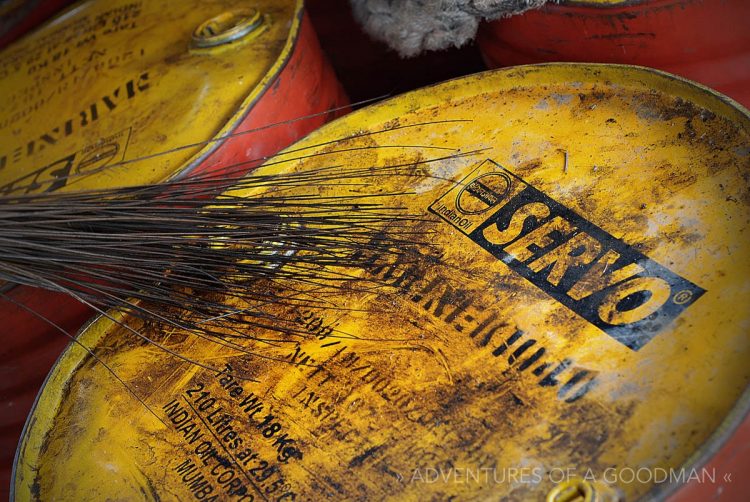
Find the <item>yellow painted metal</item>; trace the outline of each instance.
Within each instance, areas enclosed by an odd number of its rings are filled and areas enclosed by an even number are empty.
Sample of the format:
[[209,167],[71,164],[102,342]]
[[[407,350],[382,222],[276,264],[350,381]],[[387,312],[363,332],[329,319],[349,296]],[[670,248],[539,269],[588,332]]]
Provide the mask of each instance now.
[[[114,0],[81,2],[35,33],[0,53],[0,192],[9,193],[24,182],[37,182],[39,190],[61,187],[67,173],[71,189],[157,182],[194,167],[220,143],[207,141],[230,133],[268,84],[277,75],[292,50],[301,18],[302,0],[255,0],[250,7],[245,0],[145,1]],[[210,19],[251,11],[260,17],[261,26],[230,42],[212,47],[194,47],[191,41],[194,31]]]
[[[312,169],[323,166],[404,166],[402,175],[365,179],[363,185],[309,189],[323,194],[411,192],[385,202],[406,205],[422,218],[402,225],[424,237],[418,253],[397,264],[392,255],[373,256],[369,276],[382,282],[380,288],[345,289],[327,301],[337,308],[299,310],[277,305],[273,311],[306,336],[289,337],[266,329],[248,334],[265,340],[242,342],[252,356],[178,331],[158,332],[130,318],[122,321],[173,351],[223,370],[214,372],[178,359],[102,317],[78,337],[149,406],[142,406],[107,369],[79,346],[71,346],[53,371],[31,417],[17,457],[15,499],[76,499],[284,500],[359,499],[426,500],[543,500],[558,483],[575,478],[607,484],[630,500],[664,492],[664,472],[684,481],[717,430],[723,432],[746,413],[750,349],[748,204],[750,117],[739,105],[704,88],[657,71],[625,66],[552,64],[499,70],[447,82],[362,109],[326,126],[293,147],[323,155],[262,167],[263,172]],[[499,215],[538,214],[541,219],[499,225]],[[600,289],[606,293],[587,309],[578,300],[596,298]],[[539,233],[543,220],[563,233]],[[559,263],[581,262],[561,271]],[[545,209],[559,217],[543,219]],[[611,260],[614,251],[626,261]]]

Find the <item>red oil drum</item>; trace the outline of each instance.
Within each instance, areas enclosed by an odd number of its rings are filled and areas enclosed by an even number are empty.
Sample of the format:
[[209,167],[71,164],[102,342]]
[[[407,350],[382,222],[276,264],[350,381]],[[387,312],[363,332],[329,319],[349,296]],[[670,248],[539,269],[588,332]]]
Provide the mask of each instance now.
[[[185,2],[90,1],[78,3],[35,32],[0,52],[0,175],[0,194],[14,194],[32,190],[97,188],[152,183],[196,173],[217,173],[249,169],[339,114],[349,101],[325,58],[300,0],[244,2],[239,0],[193,1]],[[0,316],[4,332],[0,363],[0,494],[8,491],[13,453],[25,420],[45,375],[69,340],[61,331],[73,335],[94,312],[64,295],[1,283]],[[74,186],[66,186],[65,171],[79,175]]]
[[492,67],[555,61],[626,63],[658,68],[689,78],[725,93],[746,106],[750,106],[750,2],[743,0],[579,0],[547,3],[544,7],[516,16],[487,23],[479,29],[478,43],[487,64]]

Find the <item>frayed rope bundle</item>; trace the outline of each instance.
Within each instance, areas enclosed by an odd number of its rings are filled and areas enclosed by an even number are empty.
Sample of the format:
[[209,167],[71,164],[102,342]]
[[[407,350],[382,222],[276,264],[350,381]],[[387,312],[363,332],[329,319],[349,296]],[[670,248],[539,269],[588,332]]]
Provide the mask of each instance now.
[[548,0],[351,0],[354,16],[368,34],[377,40],[384,42],[399,53],[403,57],[413,57],[423,52],[462,46],[474,38],[481,19],[496,19],[521,13],[529,9],[541,7]]

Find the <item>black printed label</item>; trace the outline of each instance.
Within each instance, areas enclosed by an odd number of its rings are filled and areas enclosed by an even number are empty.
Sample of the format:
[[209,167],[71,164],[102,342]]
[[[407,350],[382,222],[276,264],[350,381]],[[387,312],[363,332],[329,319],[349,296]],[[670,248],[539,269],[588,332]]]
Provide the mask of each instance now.
[[520,275],[630,349],[639,350],[706,291],[669,270],[546,195],[506,169],[487,159],[429,207],[430,211],[449,223]]

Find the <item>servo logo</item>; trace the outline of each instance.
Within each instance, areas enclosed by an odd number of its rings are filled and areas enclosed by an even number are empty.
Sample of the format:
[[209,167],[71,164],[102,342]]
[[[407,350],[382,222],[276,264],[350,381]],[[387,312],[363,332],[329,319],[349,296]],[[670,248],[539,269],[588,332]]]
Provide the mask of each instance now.
[[519,177],[492,161],[486,160],[429,207],[430,211],[439,216],[532,283],[625,346],[637,351],[706,291],[662,266],[531,186]]

